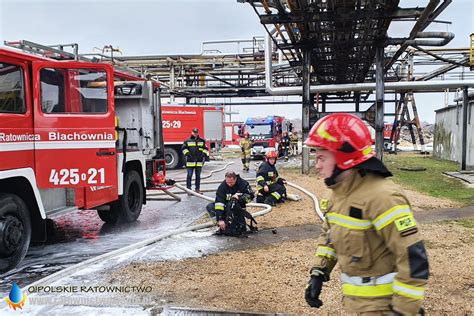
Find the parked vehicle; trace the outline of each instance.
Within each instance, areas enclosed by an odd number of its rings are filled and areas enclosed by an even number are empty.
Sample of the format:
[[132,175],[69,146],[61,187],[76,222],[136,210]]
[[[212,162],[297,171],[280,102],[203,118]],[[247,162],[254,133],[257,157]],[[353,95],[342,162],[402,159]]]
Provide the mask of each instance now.
[[278,116],[269,116],[265,117],[253,117],[247,118],[245,124],[241,130],[241,134],[248,131],[253,142],[251,150],[251,158],[263,158],[268,151],[275,150],[278,152],[278,147],[283,131],[288,131],[289,122],[284,117]]
[[224,122],[224,131],[225,133],[223,143],[224,146],[239,146],[239,138],[240,140],[239,129],[243,124],[243,122]]
[[158,186],[157,179],[164,181],[164,171],[158,172],[163,164],[163,144],[159,85],[155,82],[145,80],[117,71],[110,64],[68,60],[57,60],[0,47],[0,271],[4,272],[13,268],[21,262],[27,251],[31,240],[44,241],[46,237],[46,220],[49,216],[81,209],[97,209],[100,219],[111,224],[118,221],[133,222],[138,218],[146,201],[146,188]]
[[181,147],[184,141],[190,137],[193,128],[198,128],[200,132],[200,136],[206,140],[208,148],[212,151],[218,150],[222,146],[223,136],[223,122],[224,116],[222,107],[204,106],[178,105],[163,105],[162,110],[163,121],[162,121],[164,140],[166,164],[168,168],[176,168],[181,166],[185,162],[185,158],[181,151]]

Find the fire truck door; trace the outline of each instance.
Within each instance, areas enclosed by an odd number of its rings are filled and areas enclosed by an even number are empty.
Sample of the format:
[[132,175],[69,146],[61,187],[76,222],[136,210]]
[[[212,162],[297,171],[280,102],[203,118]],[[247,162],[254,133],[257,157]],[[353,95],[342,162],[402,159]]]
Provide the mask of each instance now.
[[27,62],[10,56],[2,55],[0,57],[0,170],[8,170],[22,168],[33,168],[33,145],[34,137],[32,121],[32,114],[30,100],[29,96],[30,92],[30,86]]
[[34,109],[34,131],[40,138],[35,141],[35,166],[38,184],[39,188],[84,187],[104,187],[117,186],[117,173],[115,124],[113,78],[113,71],[110,66],[91,63],[75,62],[33,62]]

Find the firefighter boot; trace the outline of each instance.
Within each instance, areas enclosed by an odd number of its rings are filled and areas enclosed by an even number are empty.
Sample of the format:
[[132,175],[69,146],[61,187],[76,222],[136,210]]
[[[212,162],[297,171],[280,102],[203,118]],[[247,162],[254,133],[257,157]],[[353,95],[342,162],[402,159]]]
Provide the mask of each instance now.
[[256,201],[256,203],[264,203],[265,199],[265,197],[261,194],[257,194]]
[[247,171],[249,171],[249,159],[246,159],[244,166],[244,170]]
[[266,204],[270,205],[271,206],[276,206],[276,202],[277,202],[276,198],[271,195],[270,195],[266,197],[263,203]]

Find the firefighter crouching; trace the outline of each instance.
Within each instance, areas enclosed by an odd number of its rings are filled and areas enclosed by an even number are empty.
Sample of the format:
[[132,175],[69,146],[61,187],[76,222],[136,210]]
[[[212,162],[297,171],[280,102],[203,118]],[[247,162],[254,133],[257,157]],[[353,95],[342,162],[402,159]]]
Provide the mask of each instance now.
[[[218,234],[237,236],[247,231],[247,226],[249,226],[250,231],[256,230],[256,226],[252,224],[257,224],[251,214],[246,211],[246,204],[252,201],[255,195],[248,182],[240,178],[240,176],[234,172],[230,171],[225,174],[225,179],[219,186],[216,192],[215,203],[209,203],[206,208],[210,216],[217,221],[219,228]],[[246,218],[250,220],[250,226],[246,222]]]
[[256,188],[257,192],[257,203],[264,203],[273,206],[275,206],[277,202],[283,202],[286,197],[286,190],[285,186],[286,182],[284,179],[278,177],[278,172],[275,166],[277,159],[277,155],[276,151],[272,150],[266,154],[266,161],[261,164],[258,169],[257,174],[256,180],[257,184]]
[[184,141],[182,147],[182,151],[186,158],[187,177],[186,182],[186,187],[191,190],[192,178],[194,172],[195,174],[195,191],[200,193],[200,180],[201,170],[204,164],[206,157],[210,155],[205,143],[205,140],[199,137],[199,131],[197,128],[193,128],[191,137]]
[[425,295],[425,288],[429,274],[428,259],[409,202],[402,189],[386,178],[392,175],[386,168],[381,161],[375,158],[371,146],[371,136],[365,124],[358,117],[348,114],[339,113],[329,115],[319,120],[311,130],[305,145],[317,149],[316,168],[332,192],[329,200],[321,200],[321,207],[325,213],[322,235],[318,238],[315,263],[310,273],[310,280],[305,292],[306,301],[312,307],[319,307],[323,304],[319,297],[323,282],[328,281],[331,272],[337,261],[340,265],[344,308],[347,312],[362,315],[415,315],[424,313],[421,305]]
[[244,136],[245,137],[240,139],[241,157],[242,162],[244,171],[249,171],[250,158],[251,154],[251,148],[252,142],[250,138],[249,132],[245,132]]
[[290,148],[291,141],[286,131],[284,131],[280,142],[281,152],[285,159],[285,161],[288,161],[288,157]]

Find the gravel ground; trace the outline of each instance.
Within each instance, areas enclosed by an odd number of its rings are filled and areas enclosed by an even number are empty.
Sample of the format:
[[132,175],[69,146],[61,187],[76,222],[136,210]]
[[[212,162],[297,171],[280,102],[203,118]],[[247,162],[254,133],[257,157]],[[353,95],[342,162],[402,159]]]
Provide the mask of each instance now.
[[[288,192],[299,196],[303,199],[299,201],[288,201],[273,208],[272,212],[262,217],[257,218],[258,225],[259,229],[291,226],[320,223],[319,219],[313,209],[313,203],[311,199],[301,192],[291,187],[288,187]],[[313,167],[309,175],[302,175],[300,168],[281,168],[279,171],[281,177],[288,181],[301,186],[313,193],[320,199],[329,197],[330,191],[325,185],[323,180],[317,176]],[[432,197],[418,192],[404,189],[414,211],[424,211],[439,208],[454,208],[462,206],[458,203],[447,199]],[[207,215],[202,217],[197,223],[207,222],[209,218]],[[256,209],[249,208],[249,212],[254,212],[260,209]]]
[[[149,285],[153,287],[152,295],[158,301],[171,305],[198,308],[214,308],[230,310],[241,310],[257,312],[277,312],[302,315],[316,314],[331,315],[344,314],[340,307],[341,299],[338,268],[332,273],[332,281],[327,282],[322,295],[323,307],[318,310],[307,307],[304,298],[304,289],[314,249],[314,239],[288,242],[251,250],[226,252],[202,258],[187,259],[175,262],[135,263],[112,273],[110,277],[110,283],[125,285],[129,283]],[[425,306],[430,315],[470,315],[474,309],[474,282],[472,278],[472,263],[474,259],[474,251],[471,245],[474,240],[474,230],[453,223],[422,225],[422,233],[428,249],[431,273]]]
[[[278,312],[303,315],[313,314],[334,315],[342,315],[340,287],[338,279],[340,271],[336,268],[332,275],[333,281],[328,282],[322,295],[324,306],[318,310],[307,308],[303,294],[314,250],[315,240],[310,240],[287,241],[264,247],[242,251],[230,251],[203,257],[170,262],[138,262],[112,272],[109,277],[111,284],[144,284],[153,286],[152,295],[156,300],[168,305],[199,308],[211,308],[260,312]],[[474,230],[451,222],[438,224],[422,225],[421,230],[429,252],[431,274],[425,307],[431,315],[470,315],[474,309],[474,286],[472,264],[474,260]],[[297,202],[289,201],[274,208],[273,212],[257,219],[260,229],[319,223],[309,199],[291,189],[290,192],[299,194],[304,200]],[[302,185],[320,197],[325,197],[329,192],[322,181],[313,174],[309,176],[301,175],[298,170],[287,169],[282,171],[281,176],[292,182]],[[422,195],[409,190],[408,194],[415,210],[422,210],[432,207],[454,207],[455,203]]]
[[[261,229],[276,227],[296,226],[299,225],[320,223],[319,219],[313,209],[313,201],[307,196],[294,188],[288,187],[288,192],[299,195],[303,200],[295,202],[293,201],[288,201],[283,204],[279,204],[274,208],[272,212],[262,217],[257,218],[258,226]],[[315,194],[319,199],[329,197],[330,191],[326,186],[321,178],[317,177],[313,172],[309,175],[302,175],[300,170],[288,169],[284,169],[280,171],[280,176],[292,183],[302,186]],[[412,205],[414,211],[424,211],[437,208],[452,208],[461,206],[457,203],[446,199],[431,197],[414,191],[404,190],[408,198]]]

